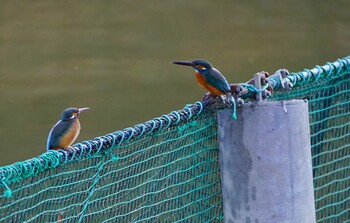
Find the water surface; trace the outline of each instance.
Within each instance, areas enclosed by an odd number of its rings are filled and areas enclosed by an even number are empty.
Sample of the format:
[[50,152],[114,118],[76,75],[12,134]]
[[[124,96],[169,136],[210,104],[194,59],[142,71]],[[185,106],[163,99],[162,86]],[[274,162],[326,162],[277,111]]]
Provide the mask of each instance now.
[[345,0],[323,1],[274,1],[270,0],[254,1],[211,0],[193,1],[178,0],[174,1],[151,0],[147,1],[65,1],[0,1],[0,10],[0,165],[9,164],[36,156],[45,151],[46,138],[50,129],[58,120],[63,109],[72,106],[80,107],[88,106],[93,109],[81,115],[82,131],[77,141],[85,140],[137,124],[181,108],[186,104],[200,100],[205,92],[196,85],[191,68],[172,65],[169,61],[202,58],[211,61],[227,78],[231,82],[243,82],[250,78],[252,74],[262,70],[273,72],[280,68],[286,68],[292,71],[297,71],[330,61],[350,54],[350,16],[349,12],[350,2]]

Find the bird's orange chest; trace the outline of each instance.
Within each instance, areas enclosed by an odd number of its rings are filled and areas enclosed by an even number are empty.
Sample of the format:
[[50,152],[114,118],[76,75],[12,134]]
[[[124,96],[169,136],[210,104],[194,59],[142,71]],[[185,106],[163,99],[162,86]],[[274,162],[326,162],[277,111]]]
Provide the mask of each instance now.
[[207,83],[205,78],[204,75],[203,75],[198,72],[196,72],[195,75],[197,82],[200,86],[206,89],[208,89],[207,87]]
[[205,76],[201,74],[198,72],[196,72],[196,79],[198,84],[205,89],[207,89],[211,94],[218,95],[223,95],[224,93],[212,86],[207,82]]
[[66,134],[62,137],[60,144],[61,149],[62,148],[66,148],[70,146],[75,140],[79,134],[81,128],[79,120],[77,119],[68,130]]

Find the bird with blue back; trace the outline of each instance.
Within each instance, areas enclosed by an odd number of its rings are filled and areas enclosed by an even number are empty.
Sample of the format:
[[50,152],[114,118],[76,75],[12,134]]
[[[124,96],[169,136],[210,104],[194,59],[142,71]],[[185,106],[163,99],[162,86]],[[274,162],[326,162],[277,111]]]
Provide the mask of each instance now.
[[207,61],[200,59],[196,59],[189,61],[177,61],[171,62],[178,65],[190,66],[194,68],[195,70],[196,79],[200,86],[209,91],[211,95],[222,97],[220,98],[225,102],[227,97],[229,104],[234,103],[234,99],[231,94],[231,89],[229,84],[223,74],[222,74]]
[[78,118],[81,112],[85,111],[89,109],[88,107],[80,108],[76,108],[72,107],[66,109],[62,112],[61,119],[54,125],[49,134],[47,141],[47,150],[57,150],[61,149],[65,150],[75,141],[78,136],[80,132],[81,126]]

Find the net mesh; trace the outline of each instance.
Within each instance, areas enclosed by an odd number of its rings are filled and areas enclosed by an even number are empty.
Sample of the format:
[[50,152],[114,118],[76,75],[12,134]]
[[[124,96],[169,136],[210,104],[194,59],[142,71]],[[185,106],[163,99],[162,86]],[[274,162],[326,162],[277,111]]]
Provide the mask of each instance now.
[[[2,167],[0,167],[0,222],[223,222],[223,213],[218,150],[216,110],[209,104],[198,102],[180,110],[132,127],[77,144],[67,151],[51,151],[29,160]],[[309,103],[313,169],[317,222],[349,222],[350,204],[350,76],[349,58],[345,58],[331,64],[297,73],[292,73],[287,78],[295,85],[291,91],[276,90],[269,100],[308,99]],[[282,83],[277,81],[272,84],[275,89]]]
[[[309,100],[309,114],[312,158],[316,214],[317,222],[343,222],[350,221],[350,93],[350,69],[345,69],[332,76],[332,72],[326,79],[315,81],[312,80],[308,83],[298,86],[288,93],[282,92],[278,92],[271,98],[272,100],[305,99]],[[338,72],[335,69],[334,73]]]

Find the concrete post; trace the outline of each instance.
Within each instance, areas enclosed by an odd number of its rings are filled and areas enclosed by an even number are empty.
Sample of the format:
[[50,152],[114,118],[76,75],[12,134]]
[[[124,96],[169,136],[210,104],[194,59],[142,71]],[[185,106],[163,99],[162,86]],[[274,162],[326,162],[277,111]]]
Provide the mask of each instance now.
[[256,103],[248,103],[237,109],[237,120],[232,120],[232,109],[223,110],[218,112],[220,155],[221,174],[224,208],[224,222],[235,223],[315,223],[315,212],[310,143],[308,103],[302,100],[293,100],[284,102],[268,101]]

